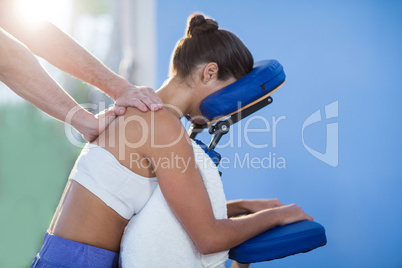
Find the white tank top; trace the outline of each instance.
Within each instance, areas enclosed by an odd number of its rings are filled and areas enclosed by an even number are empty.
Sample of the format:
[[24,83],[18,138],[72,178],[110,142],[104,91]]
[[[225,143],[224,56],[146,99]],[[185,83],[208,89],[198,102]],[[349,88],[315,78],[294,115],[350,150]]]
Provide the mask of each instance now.
[[[120,251],[120,264],[122,268],[131,267],[135,267],[158,268],[163,267],[186,268],[218,268],[225,267],[225,262],[228,258],[228,250],[216,253],[204,255],[200,253],[182,225],[171,210],[164,197],[159,186],[158,186],[141,212],[134,216],[129,222],[125,229],[122,239]],[[209,196],[215,218],[218,219],[223,219],[227,218],[226,200],[221,179],[217,168],[211,159],[197,143],[192,140],[195,160]]]
[[114,210],[125,219],[129,219],[143,208],[154,191],[158,183],[156,177],[149,178],[141,176],[133,172],[124,166],[109,152],[103,148],[97,145],[88,143],[84,147],[71,172],[69,179],[74,180],[83,186],[98,197],[108,206]]

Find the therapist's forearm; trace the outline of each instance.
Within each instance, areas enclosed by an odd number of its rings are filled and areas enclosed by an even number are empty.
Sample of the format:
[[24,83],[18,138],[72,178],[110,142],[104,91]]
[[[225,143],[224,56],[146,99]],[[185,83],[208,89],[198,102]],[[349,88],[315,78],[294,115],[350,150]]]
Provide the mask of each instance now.
[[69,123],[82,133],[83,130],[92,123],[96,125],[96,120],[93,115],[80,106],[53,80],[41,66],[32,53],[25,47],[13,39],[0,29],[0,80],[16,93],[37,107],[53,117],[62,121],[66,121],[66,116],[70,111],[75,110],[74,115]]
[[26,25],[20,21],[16,23],[14,19],[3,19],[3,28],[23,43],[35,54],[45,59],[53,65],[77,78],[90,84],[98,88],[115,100],[132,86],[123,78],[112,71],[88,51],[81,46],[68,35],[49,22],[44,21],[32,26]]

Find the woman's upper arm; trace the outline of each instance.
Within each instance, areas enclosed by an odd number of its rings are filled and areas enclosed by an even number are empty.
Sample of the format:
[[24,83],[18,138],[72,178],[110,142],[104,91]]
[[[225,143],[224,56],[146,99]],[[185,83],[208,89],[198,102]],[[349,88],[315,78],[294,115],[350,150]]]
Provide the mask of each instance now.
[[150,160],[153,166],[162,192],[171,209],[183,226],[198,248],[202,247],[203,241],[205,241],[214,229],[215,220],[212,209],[211,203],[203,181],[195,162],[193,149],[190,139],[180,121],[170,115],[157,112],[156,115],[155,125],[151,126],[153,141],[147,145],[145,154]]

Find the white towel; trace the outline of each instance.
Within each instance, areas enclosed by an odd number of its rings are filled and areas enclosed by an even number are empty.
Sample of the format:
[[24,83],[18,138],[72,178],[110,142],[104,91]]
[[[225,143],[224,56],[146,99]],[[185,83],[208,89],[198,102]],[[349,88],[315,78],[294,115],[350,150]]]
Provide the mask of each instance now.
[[[202,255],[196,248],[193,242],[188,235],[169,207],[165,200],[158,185],[148,202],[138,215],[136,215],[131,219],[126,228],[121,242],[120,263],[121,267],[126,268],[136,267],[145,268],[158,268],[162,267],[189,268],[205,267],[206,268],[225,267],[224,263],[228,258],[228,251],[205,255]],[[195,160],[199,169],[210,198],[215,218],[220,219],[227,218],[226,201],[221,180],[217,169],[207,154],[193,140],[193,145]]]

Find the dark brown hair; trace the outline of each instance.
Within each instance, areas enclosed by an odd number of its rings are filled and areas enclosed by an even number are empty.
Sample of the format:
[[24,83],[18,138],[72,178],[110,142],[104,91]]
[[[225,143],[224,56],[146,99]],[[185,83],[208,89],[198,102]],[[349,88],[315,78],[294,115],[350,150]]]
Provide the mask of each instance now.
[[185,78],[192,72],[196,66],[203,63],[216,62],[219,68],[218,80],[226,80],[232,77],[239,79],[251,71],[253,67],[253,58],[250,52],[240,39],[232,33],[226,30],[219,29],[217,22],[200,14],[197,13],[192,15],[188,19],[188,25],[186,31],[186,36],[179,41],[172,56],[171,69],[172,73]]

